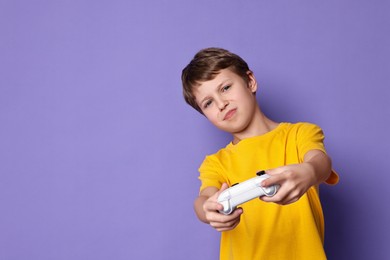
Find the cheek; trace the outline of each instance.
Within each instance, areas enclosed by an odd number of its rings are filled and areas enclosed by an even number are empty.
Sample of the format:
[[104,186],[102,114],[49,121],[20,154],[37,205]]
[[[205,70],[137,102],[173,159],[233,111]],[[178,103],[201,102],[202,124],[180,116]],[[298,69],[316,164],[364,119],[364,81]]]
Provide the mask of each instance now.
[[253,93],[247,93],[247,95],[243,96],[242,95],[242,99],[243,103],[249,106],[250,106],[254,103],[252,102],[256,102],[256,97],[257,96],[253,95]]
[[213,123],[216,122],[216,116],[214,116],[209,114],[205,114],[206,117],[209,121]]
[[205,113],[204,114],[209,121],[215,125],[218,121],[218,113],[213,113],[210,111],[208,111]]

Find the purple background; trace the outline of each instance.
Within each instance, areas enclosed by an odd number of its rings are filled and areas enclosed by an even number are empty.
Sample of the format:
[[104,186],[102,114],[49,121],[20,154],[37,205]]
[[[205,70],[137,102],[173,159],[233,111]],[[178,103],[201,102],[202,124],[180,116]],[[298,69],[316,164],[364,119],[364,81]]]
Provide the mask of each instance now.
[[2,0],[0,7],[0,260],[169,259],[217,259],[219,233],[197,221],[191,205],[198,192],[197,168],[206,154],[214,152],[229,141],[229,136],[216,130],[201,116],[184,103],[181,94],[180,72],[199,48],[221,46],[239,54],[248,61],[260,84],[258,99],[264,111],[277,121],[309,121],[319,124],[325,131],[327,149],[342,179],[338,186],[322,186],[322,196],[326,221],[326,248],[330,259],[386,259],[390,258],[389,235],[389,161],[390,35],[390,1],[205,1],[111,1],[32,1]]

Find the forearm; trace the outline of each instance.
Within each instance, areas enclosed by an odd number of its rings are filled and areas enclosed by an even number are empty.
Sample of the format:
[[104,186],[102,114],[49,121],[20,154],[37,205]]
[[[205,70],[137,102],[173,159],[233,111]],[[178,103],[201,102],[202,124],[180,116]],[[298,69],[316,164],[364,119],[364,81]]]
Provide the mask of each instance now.
[[199,198],[198,196],[194,202],[194,209],[197,216],[199,220],[207,224],[209,224],[209,223],[206,218],[204,208],[203,210],[203,206],[205,202],[208,198],[209,197],[205,196],[200,195]]

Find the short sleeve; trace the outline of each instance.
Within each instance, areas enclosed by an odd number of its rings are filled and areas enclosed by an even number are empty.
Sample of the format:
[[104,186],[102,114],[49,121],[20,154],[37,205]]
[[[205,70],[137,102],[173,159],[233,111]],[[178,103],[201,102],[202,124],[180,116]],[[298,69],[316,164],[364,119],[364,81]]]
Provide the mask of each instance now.
[[320,150],[326,153],[325,148],[323,143],[324,139],[324,135],[322,130],[319,126],[312,124],[307,123],[303,123],[298,126],[296,140],[299,156],[300,161],[303,161],[303,159],[306,153],[311,150]]
[[201,185],[200,190],[201,191],[207,187],[215,187],[219,189],[222,185],[222,183],[227,182],[225,178],[222,176],[222,172],[220,164],[217,158],[213,155],[208,155],[204,160],[199,169],[199,180],[201,181]]
[[[297,142],[299,157],[302,162],[306,153],[311,150],[319,150],[327,154],[324,146],[324,135],[322,129],[318,126],[314,124],[306,123],[302,123],[299,128],[297,132]],[[337,172],[332,169],[331,175],[329,177],[325,182],[329,184],[333,185],[338,183],[339,179]]]
[[339,181],[339,176],[337,172],[333,169],[332,170],[331,175],[329,177],[325,182],[330,185],[334,185],[338,183]]

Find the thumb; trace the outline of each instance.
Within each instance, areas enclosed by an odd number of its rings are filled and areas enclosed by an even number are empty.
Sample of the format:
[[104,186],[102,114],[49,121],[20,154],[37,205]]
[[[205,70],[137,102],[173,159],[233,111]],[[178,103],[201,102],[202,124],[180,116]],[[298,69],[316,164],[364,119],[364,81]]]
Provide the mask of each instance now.
[[220,193],[230,187],[228,185],[227,183],[223,183],[219,191]]
[[227,183],[223,183],[219,191],[217,192],[218,196],[225,190],[229,188],[229,187]]
[[229,188],[228,184],[227,183],[223,183],[221,187],[212,197],[216,200],[221,193],[225,190]]

